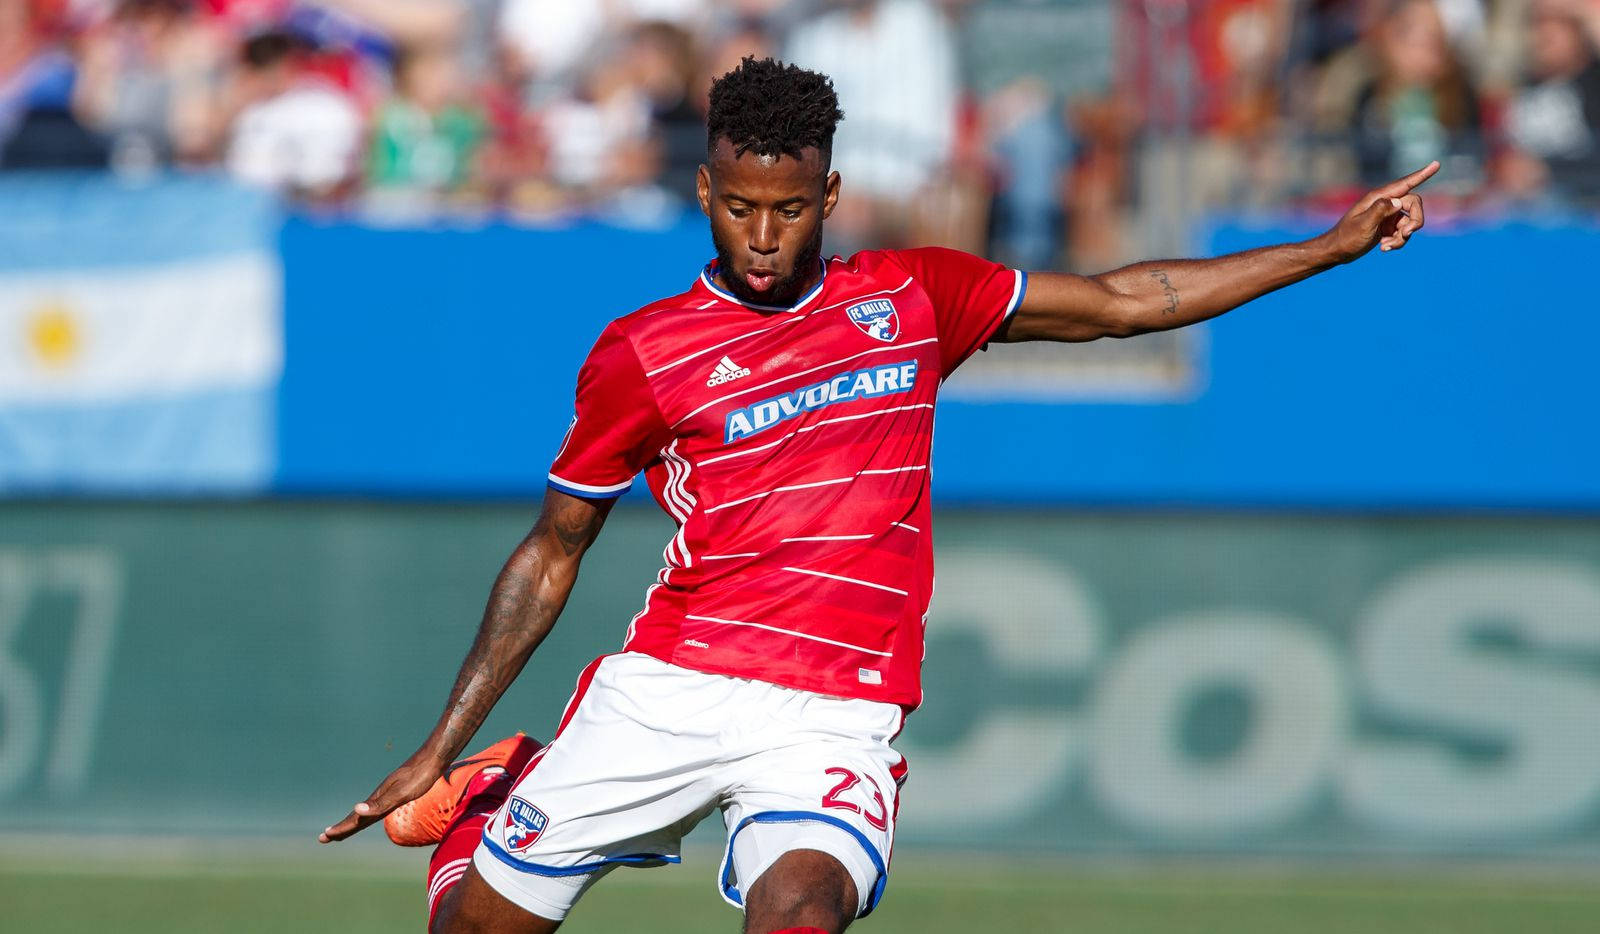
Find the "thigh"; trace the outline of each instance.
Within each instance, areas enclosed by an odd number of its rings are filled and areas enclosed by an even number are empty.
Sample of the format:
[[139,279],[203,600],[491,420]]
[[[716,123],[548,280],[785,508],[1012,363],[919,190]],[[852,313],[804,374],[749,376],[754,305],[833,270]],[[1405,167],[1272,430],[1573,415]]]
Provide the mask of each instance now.
[[676,735],[671,728],[669,706],[679,686],[659,662],[637,656],[619,655],[603,658],[576,696],[558,733],[522,773],[499,810],[489,817],[472,865],[485,884],[527,912],[559,922],[599,876],[619,866],[647,867],[679,862],[680,838],[712,809],[718,793],[716,778],[703,764],[713,754],[711,738]]

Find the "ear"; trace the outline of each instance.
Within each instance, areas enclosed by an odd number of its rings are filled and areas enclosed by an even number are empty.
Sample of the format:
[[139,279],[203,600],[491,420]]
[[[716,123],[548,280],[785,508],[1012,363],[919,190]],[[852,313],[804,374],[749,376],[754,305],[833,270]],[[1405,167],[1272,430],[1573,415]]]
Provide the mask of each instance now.
[[711,205],[710,176],[709,169],[706,164],[702,164],[698,167],[696,179],[697,198],[702,213],[709,218],[711,213]]
[[835,207],[840,193],[841,177],[837,171],[832,171],[825,182],[825,191],[823,205],[823,215],[825,219],[830,216]]

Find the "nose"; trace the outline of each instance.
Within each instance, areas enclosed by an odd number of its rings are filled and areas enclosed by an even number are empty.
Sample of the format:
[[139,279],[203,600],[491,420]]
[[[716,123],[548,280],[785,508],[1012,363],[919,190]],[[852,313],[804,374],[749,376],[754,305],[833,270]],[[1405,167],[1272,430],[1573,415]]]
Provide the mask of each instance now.
[[769,212],[759,212],[750,229],[748,246],[753,252],[765,256],[771,255],[777,252],[779,248],[778,228],[774,218]]

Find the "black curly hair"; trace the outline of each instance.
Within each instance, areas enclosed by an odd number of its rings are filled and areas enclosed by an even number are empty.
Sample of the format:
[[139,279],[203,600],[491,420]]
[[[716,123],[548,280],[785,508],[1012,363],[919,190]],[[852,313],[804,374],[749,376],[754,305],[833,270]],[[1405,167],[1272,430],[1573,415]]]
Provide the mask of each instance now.
[[810,145],[819,148],[825,167],[829,162],[835,130],[843,115],[829,76],[773,60],[745,56],[737,67],[713,81],[710,91],[708,118],[708,151],[714,148],[718,139],[725,137],[732,143],[736,157],[750,150],[760,156],[787,155],[799,159],[802,150]]

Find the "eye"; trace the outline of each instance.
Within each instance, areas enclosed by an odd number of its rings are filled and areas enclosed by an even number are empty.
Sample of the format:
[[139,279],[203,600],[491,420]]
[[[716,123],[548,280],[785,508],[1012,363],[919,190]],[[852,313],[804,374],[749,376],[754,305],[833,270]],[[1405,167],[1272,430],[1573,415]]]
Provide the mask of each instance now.
[[730,215],[736,218],[743,218],[749,216],[751,212],[750,208],[744,207],[730,206],[729,211]]
[[784,217],[791,220],[800,218],[802,212],[796,208],[785,208],[780,211],[780,214]]

